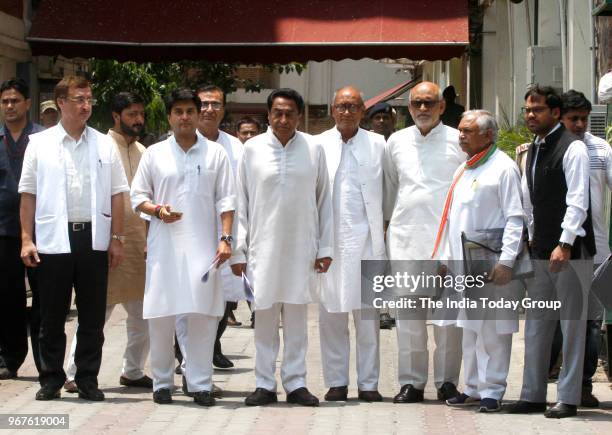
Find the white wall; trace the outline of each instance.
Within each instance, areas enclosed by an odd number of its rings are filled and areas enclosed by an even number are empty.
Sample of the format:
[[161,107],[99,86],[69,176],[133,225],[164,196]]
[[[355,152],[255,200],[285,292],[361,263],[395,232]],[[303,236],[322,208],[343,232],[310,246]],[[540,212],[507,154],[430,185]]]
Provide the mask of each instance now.
[[594,31],[591,19],[591,10],[584,0],[568,0],[568,83],[568,89],[574,89],[583,92],[587,98],[595,102],[595,88],[594,79],[592,41]]

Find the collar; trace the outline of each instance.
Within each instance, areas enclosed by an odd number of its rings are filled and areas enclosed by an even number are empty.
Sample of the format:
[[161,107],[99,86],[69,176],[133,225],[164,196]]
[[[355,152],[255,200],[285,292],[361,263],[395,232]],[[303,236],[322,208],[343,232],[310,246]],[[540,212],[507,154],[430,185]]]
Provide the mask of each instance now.
[[414,125],[415,137],[419,140],[424,141],[430,139],[430,138],[435,136],[442,132],[444,128],[444,125],[441,120],[440,120],[436,126],[425,136],[423,135],[416,125]]
[[[119,145],[126,148],[131,144],[128,144],[124,137],[119,133],[118,133],[112,129],[108,129],[108,135]],[[137,141],[133,142],[134,143]]]
[[285,148],[289,146],[298,138],[299,134],[300,133],[296,130],[292,138],[290,138],[286,145],[284,147],[275,135],[271,127],[268,127],[266,133],[269,137],[270,138],[270,142],[272,145],[277,146],[281,148]]
[[196,128],[196,141],[189,150],[185,151],[183,149],[178,143],[174,134],[169,137],[168,141],[180,151],[186,154],[190,152],[195,151],[199,149],[201,144],[205,144],[207,140],[203,135],[199,134],[198,135],[198,131]]
[[[32,132],[34,124],[29,120],[28,120],[25,127],[24,128],[21,133],[20,136],[25,132]],[[9,131],[5,124],[4,123],[0,125],[0,137],[7,135]]]
[[335,135],[342,145],[343,144],[352,145],[357,139],[360,134],[362,129],[358,126],[357,132],[346,142],[343,141],[341,133],[338,129],[337,126],[334,126],[333,130],[335,134]]
[[561,128],[561,123],[557,123],[555,127],[546,135],[544,139],[540,139],[539,135],[538,137],[537,135],[536,138],[534,142],[534,144],[539,145],[543,142],[545,142],[548,137],[560,128]]
[[[71,140],[75,140],[66,132],[60,120],[57,125],[59,137],[62,142],[67,138]],[[88,137],[88,126],[86,125],[84,130],[80,137],[76,142],[78,144],[82,142],[82,141],[86,141]]]

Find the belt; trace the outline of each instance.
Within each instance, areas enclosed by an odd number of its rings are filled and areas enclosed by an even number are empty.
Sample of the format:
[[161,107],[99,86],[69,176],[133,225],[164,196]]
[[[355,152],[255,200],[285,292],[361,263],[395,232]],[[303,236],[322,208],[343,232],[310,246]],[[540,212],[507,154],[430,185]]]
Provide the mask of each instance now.
[[91,222],[68,222],[69,231],[70,230],[74,232],[78,232],[87,230],[91,228]]

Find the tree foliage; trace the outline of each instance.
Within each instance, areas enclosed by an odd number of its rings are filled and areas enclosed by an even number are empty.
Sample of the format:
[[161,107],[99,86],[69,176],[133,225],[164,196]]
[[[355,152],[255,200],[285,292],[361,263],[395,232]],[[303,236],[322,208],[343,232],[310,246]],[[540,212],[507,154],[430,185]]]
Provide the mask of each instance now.
[[[242,86],[248,92],[259,92],[262,88],[261,82],[241,81],[235,75],[240,64],[226,63],[214,63],[203,61],[192,61],[153,63],[120,62],[113,60],[90,59],[90,72],[94,96],[99,101],[91,120],[92,125],[102,130],[111,126],[110,103],[114,95],[123,91],[133,92],[141,96],[146,102],[146,131],[157,134],[168,130],[167,119],[163,101],[165,95],[178,87],[185,86],[194,88],[201,84],[214,84],[222,88],[227,95]],[[269,70],[275,70],[282,74],[295,71],[299,74],[303,71],[304,65],[297,63],[282,65],[278,64],[264,65]]]

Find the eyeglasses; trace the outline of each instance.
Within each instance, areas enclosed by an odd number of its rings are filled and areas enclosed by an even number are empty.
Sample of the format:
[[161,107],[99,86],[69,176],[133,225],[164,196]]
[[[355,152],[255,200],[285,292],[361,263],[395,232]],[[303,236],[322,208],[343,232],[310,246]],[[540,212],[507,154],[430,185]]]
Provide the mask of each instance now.
[[14,106],[20,103],[25,101],[24,99],[6,98],[1,100],[0,99],[0,104],[3,106],[13,105]]
[[206,110],[209,106],[214,110],[220,110],[223,106],[223,104],[219,102],[215,101],[202,101],[201,104],[201,111],[202,111]]
[[81,97],[83,96],[77,97],[71,97],[69,96],[64,98],[79,105],[83,105],[87,103],[88,104],[92,106],[96,105],[97,101],[95,98],[87,97]]
[[548,110],[548,106],[537,106],[533,107],[522,107],[521,110],[522,114],[527,115],[531,114],[532,113],[537,115],[542,113],[547,110]]
[[360,108],[360,106],[353,104],[338,104],[333,106],[335,110],[341,113],[347,112],[352,113],[352,114],[357,113]]
[[440,102],[437,100],[411,100],[410,103],[411,107],[415,109],[421,109],[422,106],[425,106],[425,109],[428,110],[433,108]]

